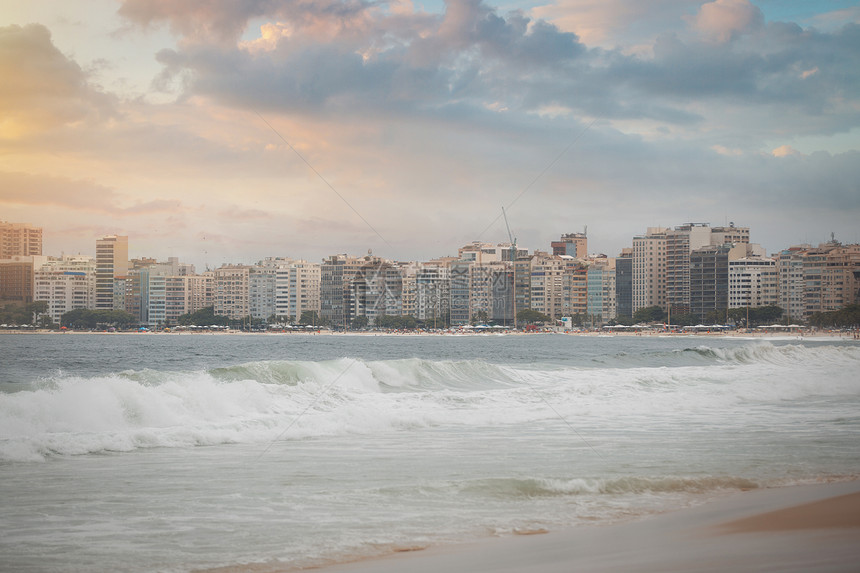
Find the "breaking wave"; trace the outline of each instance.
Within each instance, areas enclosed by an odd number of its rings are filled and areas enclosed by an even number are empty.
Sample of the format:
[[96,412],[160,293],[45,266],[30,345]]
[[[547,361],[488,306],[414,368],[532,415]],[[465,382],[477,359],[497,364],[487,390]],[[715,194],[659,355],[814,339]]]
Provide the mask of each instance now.
[[486,426],[586,418],[607,428],[636,419],[670,423],[677,412],[696,412],[704,423],[719,423],[720,410],[748,402],[767,403],[783,400],[802,400],[811,396],[860,395],[860,380],[843,375],[860,365],[860,347],[832,345],[815,346],[757,343],[735,348],[705,347],[619,357],[614,363],[588,367],[553,364],[496,364],[481,360],[430,360],[417,358],[371,361],[348,358],[324,361],[259,361],[206,370],[186,372],[151,370],[123,371],[104,376],[78,377],[58,373],[25,390],[0,394],[0,461],[38,461],[51,457],[158,447],[177,447],[237,443],[266,443],[322,436],[403,431],[440,426]]

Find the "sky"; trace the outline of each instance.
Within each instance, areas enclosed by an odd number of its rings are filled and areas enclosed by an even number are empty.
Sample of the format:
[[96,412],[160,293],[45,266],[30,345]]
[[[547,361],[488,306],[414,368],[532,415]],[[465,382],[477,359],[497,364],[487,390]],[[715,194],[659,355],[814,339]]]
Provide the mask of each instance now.
[[279,256],[318,261],[332,254],[375,255],[403,261],[456,255],[457,248],[472,241],[503,242],[513,235],[521,247],[546,250],[563,233],[588,231],[589,251],[614,256],[651,226],[671,227],[690,222],[751,227],[751,240],[773,252],[798,243],[860,242],[860,4],[841,0],[569,0],[545,1],[183,0],[0,0],[0,220],[43,226],[44,254],[94,254],[96,238],[110,234],[128,235],[130,257],[178,258],[202,268]]

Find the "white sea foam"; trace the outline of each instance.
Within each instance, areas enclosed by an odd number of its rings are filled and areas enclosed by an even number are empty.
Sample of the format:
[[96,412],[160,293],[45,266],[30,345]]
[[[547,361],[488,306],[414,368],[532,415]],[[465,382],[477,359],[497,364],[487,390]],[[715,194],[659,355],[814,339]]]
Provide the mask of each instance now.
[[696,412],[698,423],[719,425],[725,418],[724,412],[744,403],[803,399],[815,396],[856,395],[860,390],[860,377],[839,376],[839,372],[860,366],[860,350],[856,347],[775,346],[765,343],[733,348],[705,347],[662,353],[666,366],[653,366],[654,355],[642,359],[648,366],[633,367],[624,356],[618,361],[627,367],[570,368],[489,364],[481,360],[447,361],[416,359],[369,361],[348,358],[318,362],[260,361],[207,371],[181,372],[142,370],[88,378],[59,376],[45,381],[39,389],[0,395],[0,460],[31,460],[50,455],[69,455],[153,447],[181,447],[239,442],[251,443],[353,433],[366,434],[440,425],[494,426],[560,418],[569,420],[587,416],[594,423],[612,424],[638,417],[659,425],[661,417],[677,424],[677,412]]
[[295,569],[407,547],[472,539],[480,536],[609,522],[690,504],[727,491],[857,475],[860,346],[850,343],[739,341],[695,338],[449,337],[94,337],[81,336],[8,339],[0,349],[0,495],[5,500],[0,529],[0,570],[188,571],[255,562]]

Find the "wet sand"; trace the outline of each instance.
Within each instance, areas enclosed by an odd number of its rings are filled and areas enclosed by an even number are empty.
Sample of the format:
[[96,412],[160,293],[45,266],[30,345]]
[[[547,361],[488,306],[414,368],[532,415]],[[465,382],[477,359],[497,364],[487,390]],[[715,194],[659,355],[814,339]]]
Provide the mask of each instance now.
[[860,482],[847,482],[757,490],[724,497],[697,507],[664,514],[625,524],[583,527],[537,535],[496,538],[477,543],[397,553],[386,557],[336,565],[314,570],[323,573],[520,573],[698,572],[765,571],[791,573],[860,571]]

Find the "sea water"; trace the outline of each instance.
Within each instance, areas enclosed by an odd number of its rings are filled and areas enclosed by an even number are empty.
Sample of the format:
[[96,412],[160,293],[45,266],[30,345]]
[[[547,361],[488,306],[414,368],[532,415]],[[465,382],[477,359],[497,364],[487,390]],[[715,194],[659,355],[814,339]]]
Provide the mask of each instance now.
[[266,568],[300,568],[440,544],[634,519],[743,489],[856,478],[860,470],[860,345],[851,340],[747,339],[692,337],[598,337],[551,335],[398,336],[298,335],[2,334],[0,342],[0,571],[186,571],[241,564]]

